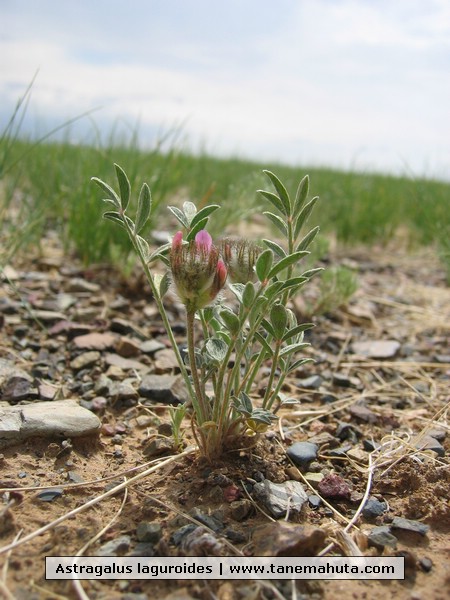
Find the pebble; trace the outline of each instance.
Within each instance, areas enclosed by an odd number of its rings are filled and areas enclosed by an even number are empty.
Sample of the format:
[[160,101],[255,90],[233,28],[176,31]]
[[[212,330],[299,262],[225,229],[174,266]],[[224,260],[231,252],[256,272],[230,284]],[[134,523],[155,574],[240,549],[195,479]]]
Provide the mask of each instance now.
[[357,439],[357,438],[362,436],[362,433],[354,424],[340,421],[337,426],[336,431],[334,435],[342,441],[347,440],[354,443]]
[[372,341],[368,341],[354,342],[352,345],[352,349],[354,353],[365,357],[382,359],[383,358],[391,358],[395,356],[400,349],[400,343],[395,340],[376,340]]
[[305,389],[317,389],[321,386],[323,382],[323,378],[321,376],[317,375],[313,375],[304,379],[301,379],[297,380],[297,383],[298,387]]
[[324,478],[325,477],[324,473],[320,472],[306,472],[304,476],[306,480],[313,488],[317,489],[319,485]]
[[230,503],[230,513],[233,519],[239,522],[243,521],[252,513],[253,509],[253,505],[250,500],[246,499],[238,500]]
[[217,532],[223,529],[224,525],[223,521],[215,516],[208,515],[201,511],[198,507],[194,507],[189,514],[195,519],[203,525],[204,525],[213,531]]
[[185,402],[187,399],[187,393],[184,384],[184,382],[180,376],[168,375],[152,375],[154,374],[145,376],[142,380],[138,390],[140,395],[155,401],[164,403],[165,404],[179,404]]
[[73,370],[78,371],[93,366],[96,362],[100,360],[100,352],[96,351],[89,351],[79,355],[70,362],[70,366]]
[[304,504],[308,499],[307,493],[300,482],[289,480],[281,484],[277,484],[266,479],[262,482],[256,483],[253,487],[253,493],[256,499],[260,501],[271,514],[276,518],[280,518],[285,517],[288,511],[291,516],[299,514]]
[[157,543],[161,539],[162,533],[161,525],[159,523],[147,522],[141,522],[137,527],[136,532],[137,538],[139,542],[153,543]]
[[96,556],[109,556],[113,557],[118,556],[122,556],[129,550],[131,543],[131,537],[127,535],[122,535],[115,539],[107,542],[99,547],[96,551]]
[[165,348],[164,344],[155,339],[151,339],[143,342],[142,342],[140,346],[140,350],[142,353],[151,355]]
[[144,340],[148,337],[144,333],[137,329],[133,323],[124,319],[117,318],[112,319],[110,327],[111,331],[126,335],[130,334],[134,335],[140,339]]
[[423,536],[427,534],[429,530],[429,526],[421,522],[414,520],[407,519],[400,517],[394,517],[394,518],[390,526],[393,529],[398,529],[417,533]]
[[141,352],[140,342],[128,337],[121,337],[117,342],[115,348],[116,353],[125,358],[130,358],[138,356]]
[[352,448],[347,452],[347,456],[351,459],[352,459],[359,463],[364,464],[368,464],[368,460],[369,460],[367,452],[361,449],[356,447],[357,448]]
[[321,495],[326,498],[343,499],[350,499],[351,493],[349,486],[343,478],[336,474],[331,473],[325,477],[318,485],[318,490]]
[[32,320],[36,319],[45,323],[49,323],[58,321],[62,321],[66,319],[66,315],[64,313],[55,311],[47,310],[41,310],[37,309],[32,311],[33,312],[26,316],[27,319]]
[[322,501],[320,497],[316,495],[312,495],[308,496],[308,501],[309,507],[313,510],[317,510],[320,506]]
[[436,438],[429,435],[420,436],[413,440],[414,447],[420,450],[430,450],[434,452],[439,456],[444,457],[445,455],[445,449]]
[[84,335],[77,336],[73,339],[73,343],[76,348],[86,350],[97,350],[99,351],[112,348],[116,340],[116,338],[113,334],[105,333],[92,332]]
[[385,525],[383,526],[375,527],[369,532],[368,537],[368,542],[369,546],[373,546],[379,550],[381,550],[386,546],[396,548],[398,540],[391,532],[389,526]]
[[145,447],[143,451],[144,456],[148,457],[159,456],[167,452],[170,452],[174,450],[173,441],[167,438],[155,438],[148,443]]
[[50,489],[44,490],[35,495],[37,499],[46,502],[51,502],[56,499],[62,496],[63,494],[63,489],[61,488],[54,488]]
[[442,428],[432,428],[427,431],[427,435],[441,442],[446,438],[446,430]]
[[373,519],[377,517],[382,515],[387,510],[387,506],[386,502],[379,501],[376,497],[372,497],[367,500],[362,511],[363,516],[368,519]]
[[296,442],[289,447],[286,452],[289,458],[296,464],[302,468],[306,469],[308,467],[309,463],[317,458],[318,448],[316,444],[309,442]]
[[424,558],[419,559],[419,564],[423,571],[425,572],[429,572],[432,570],[433,564],[432,560],[431,559],[427,557],[422,557]]
[[323,549],[326,536],[325,530],[309,525],[302,525],[283,522],[277,522],[259,526],[254,530],[252,538],[255,556],[315,556],[317,552]]
[[170,372],[176,370],[179,372],[179,366],[174,352],[171,348],[167,348],[157,352],[154,357],[155,361],[154,363],[155,369],[155,373],[160,374]]
[[67,292],[72,293],[78,293],[82,292],[95,293],[99,292],[101,288],[100,285],[92,282],[89,282],[82,278],[73,278],[68,281],[67,287]]
[[196,529],[198,527],[194,524],[188,524],[181,527],[175,531],[171,535],[170,540],[175,546],[179,546],[184,537]]
[[377,415],[364,405],[362,404],[355,404],[349,407],[349,411],[351,415],[364,422],[369,423],[375,423],[378,419]]
[[148,371],[149,367],[141,362],[134,359],[121,357],[120,355],[113,353],[109,354],[106,354],[105,359],[106,364],[110,366],[118,367],[124,371],[132,370],[143,371]]
[[339,387],[349,388],[354,387],[356,388],[360,386],[361,382],[358,377],[350,377],[341,373],[334,373],[332,378],[333,384]]
[[[127,556],[134,557],[151,557],[155,556],[155,549],[153,543],[143,542],[138,542],[131,551],[127,553]],[[122,600],[126,597],[122,596]]]
[[30,437],[45,437],[62,436],[70,438],[98,433],[100,426],[100,421],[92,412],[82,407],[75,400],[67,399],[49,402],[35,402],[31,404],[5,407],[0,407],[0,448],[15,444]]
[[202,527],[196,527],[189,533],[183,537],[180,545],[181,551],[185,553],[186,556],[223,556],[227,554],[227,546],[212,533],[206,530]]

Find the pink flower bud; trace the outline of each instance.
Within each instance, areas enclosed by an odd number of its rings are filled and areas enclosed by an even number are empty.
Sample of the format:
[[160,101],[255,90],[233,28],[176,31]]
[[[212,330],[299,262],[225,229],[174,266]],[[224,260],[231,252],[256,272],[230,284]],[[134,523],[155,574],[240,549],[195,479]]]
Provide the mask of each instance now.
[[219,259],[219,251],[213,244],[210,234],[204,230],[200,230],[192,241],[186,244],[182,243],[183,237],[181,232],[177,232],[173,238],[170,256],[170,265],[173,278],[179,296],[189,311],[194,311],[204,307],[211,303],[225,283],[227,276],[227,269],[223,261]]

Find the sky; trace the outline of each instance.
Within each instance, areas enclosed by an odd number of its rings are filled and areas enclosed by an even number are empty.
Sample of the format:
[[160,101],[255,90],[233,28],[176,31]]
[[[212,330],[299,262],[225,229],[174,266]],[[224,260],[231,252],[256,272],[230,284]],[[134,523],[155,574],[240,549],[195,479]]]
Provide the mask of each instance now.
[[137,130],[141,146],[151,147],[158,136],[176,130],[179,142],[194,151],[308,166],[327,166],[348,170],[369,170],[450,179],[450,4],[449,0],[198,0],[38,0],[0,0],[0,131],[5,126],[18,100],[37,72],[22,131],[38,135],[67,120],[92,110],[91,114],[70,126],[70,138],[82,142],[112,135],[128,135]]

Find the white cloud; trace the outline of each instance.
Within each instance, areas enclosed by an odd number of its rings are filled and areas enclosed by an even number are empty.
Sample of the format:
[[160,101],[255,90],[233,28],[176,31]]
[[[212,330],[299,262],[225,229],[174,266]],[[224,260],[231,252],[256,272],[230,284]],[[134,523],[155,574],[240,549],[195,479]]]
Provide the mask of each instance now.
[[[154,23],[139,22],[139,11],[120,26],[109,16],[100,28],[92,18],[86,24],[87,4],[78,2],[81,21],[76,21],[77,12],[72,12],[73,32],[87,31],[82,39],[61,28],[49,17],[34,24],[39,15],[8,16],[0,42],[0,100],[4,106],[14,106],[20,92],[24,90],[36,69],[41,68],[33,91],[32,104],[38,114],[66,119],[102,104],[103,108],[96,118],[111,123],[120,117],[153,128],[186,121],[183,129],[194,144],[203,142],[219,153],[238,151],[256,158],[325,163],[342,167],[360,166],[403,170],[405,161],[413,170],[429,169],[440,173],[449,157],[450,132],[447,115],[450,87],[448,78],[449,10],[447,2],[433,0],[425,10],[421,2],[400,0],[394,3],[383,0],[377,3],[352,0],[282,0],[280,10],[286,13],[267,23],[268,4],[248,2],[244,21],[230,32],[208,13],[200,25],[159,15]],[[248,5],[265,6],[264,23],[251,18]],[[148,27],[148,39],[141,35]],[[205,36],[196,37],[204,27]]]

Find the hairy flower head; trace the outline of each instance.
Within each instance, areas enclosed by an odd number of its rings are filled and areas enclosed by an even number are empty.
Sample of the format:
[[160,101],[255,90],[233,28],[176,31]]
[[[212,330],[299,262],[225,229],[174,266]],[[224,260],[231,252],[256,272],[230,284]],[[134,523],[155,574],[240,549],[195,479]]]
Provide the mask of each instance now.
[[227,268],[230,279],[233,283],[246,283],[250,281],[254,281],[256,277],[255,270],[256,261],[261,251],[260,247],[252,242],[242,238],[225,238],[221,240],[219,248]]
[[219,257],[219,251],[213,244],[210,234],[206,230],[201,230],[196,234],[195,239],[183,244],[183,235],[181,231],[177,232],[173,237],[170,255],[170,266],[173,278],[178,294],[188,311],[194,311],[204,307],[211,303],[225,284],[227,276],[227,269],[224,263]]

